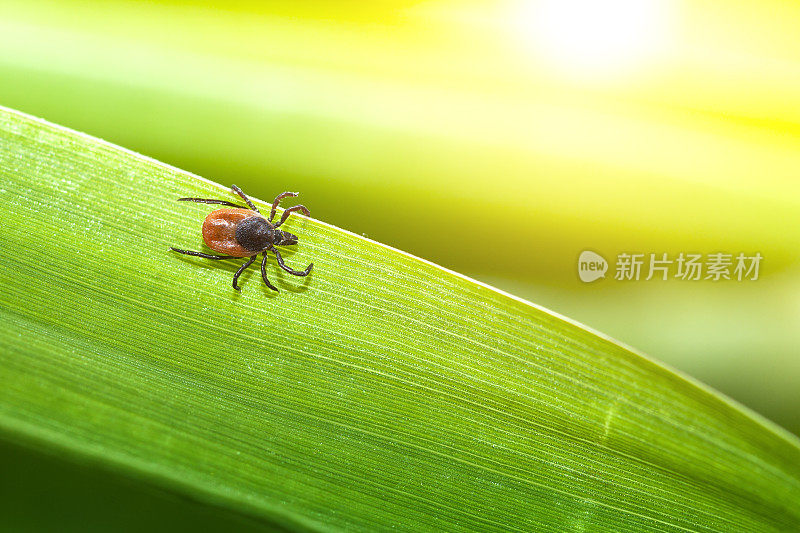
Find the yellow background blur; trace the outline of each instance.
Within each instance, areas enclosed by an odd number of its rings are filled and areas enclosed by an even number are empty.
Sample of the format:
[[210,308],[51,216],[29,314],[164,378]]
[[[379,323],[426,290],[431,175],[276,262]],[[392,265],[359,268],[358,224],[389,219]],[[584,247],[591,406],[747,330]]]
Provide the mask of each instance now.
[[[536,1],[397,1],[237,2],[214,8],[203,2],[95,2],[0,1],[0,103],[84,131],[268,200],[285,189],[298,190],[315,217],[394,246],[492,284],[592,326],[714,386],[793,431],[800,434],[800,227],[800,4],[793,1],[548,0]],[[613,262],[618,252],[763,254],[759,281],[614,281]],[[588,285],[578,281],[577,255],[586,248],[602,253],[612,264],[608,277]]]

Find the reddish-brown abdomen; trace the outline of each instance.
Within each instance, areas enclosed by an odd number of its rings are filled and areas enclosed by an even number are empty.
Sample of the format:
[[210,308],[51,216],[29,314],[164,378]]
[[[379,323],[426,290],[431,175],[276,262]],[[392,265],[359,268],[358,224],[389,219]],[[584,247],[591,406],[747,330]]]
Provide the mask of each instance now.
[[227,208],[213,211],[205,218],[202,229],[203,239],[208,246],[217,252],[237,257],[253,256],[255,252],[244,249],[237,241],[235,235],[238,224],[250,217],[263,217],[259,214],[251,210],[236,208]]

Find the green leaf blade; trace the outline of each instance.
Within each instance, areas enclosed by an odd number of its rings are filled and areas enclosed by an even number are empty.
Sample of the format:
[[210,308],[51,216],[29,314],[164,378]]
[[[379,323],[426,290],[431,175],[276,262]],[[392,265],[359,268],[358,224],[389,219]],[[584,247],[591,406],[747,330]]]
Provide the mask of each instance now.
[[242,275],[239,294],[229,285],[240,260],[212,262],[170,253],[169,246],[203,250],[199,227],[210,206],[176,203],[178,196],[231,198],[228,191],[204,180],[97,140],[5,109],[0,112],[0,203],[6,216],[0,241],[5,266],[0,273],[0,433],[72,452],[196,497],[296,529],[510,530],[571,529],[730,531],[784,530],[800,528],[800,449],[796,440],[735,404],[612,341],[556,315],[408,255],[310,219],[291,216],[286,228],[301,237],[296,250],[284,253],[287,263],[299,269],[314,261],[314,271],[307,279],[284,275],[270,261],[269,276],[282,291],[276,295],[262,285],[257,267]]

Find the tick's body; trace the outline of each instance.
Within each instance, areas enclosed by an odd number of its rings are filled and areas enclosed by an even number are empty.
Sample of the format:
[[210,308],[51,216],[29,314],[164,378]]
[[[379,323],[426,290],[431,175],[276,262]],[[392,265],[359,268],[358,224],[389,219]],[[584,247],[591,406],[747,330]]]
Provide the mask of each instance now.
[[261,214],[248,209],[237,208],[215,210],[205,218],[202,229],[203,240],[212,250],[234,257],[248,257],[261,252],[273,245],[288,245],[297,243],[297,238],[292,234],[278,230]]
[[224,254],[220,256],[185,250],[171,248],[174,252],[216,260],[234,258],[250,257],[234,275],[233,287],[239,291],[237,281],[242,272],[255,261],[257,254],[264,253],[261,267],[262,277],[266,285],[273,290],[278,291],[269,281],[266,274],[267,251],[274,252],[279,266],[285,271],[296,276],[307,276],[314,264],[309,265],[304,271],[296,271],[285,265],[279,251],[274,246],[296,245],[298,241],[296,236],[278,229],[293,211],[301,211],[308,216],[310,212],[304,206],[298,205],[285,210],[279,222],[272,224],[278,203],[282,198],[297,196],[296,193],[284,192],[273,201],[269,219],[263,216],[242,191],[234,185],[232,191],[242,197],[251,209],[246,209],[230,202],[210,199],[192,198],[180,198],[179,201],[189,201],[201,203],[226,205],[232,207],[215,210],[205,218],[202,229],[203,240],[214,251]]

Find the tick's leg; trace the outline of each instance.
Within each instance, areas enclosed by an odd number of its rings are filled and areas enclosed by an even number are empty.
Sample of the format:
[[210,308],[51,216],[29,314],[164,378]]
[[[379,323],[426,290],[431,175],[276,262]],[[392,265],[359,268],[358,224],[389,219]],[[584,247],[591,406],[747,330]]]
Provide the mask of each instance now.
[[269,219],[270,223],[274,218],[276,213],[276,209],[281,199],[288,197],[296,197],[300,193],[289,192],[285,192],[278,195],[275,199],[272,205]]
[[266,265],[268,257],[266,251],[263,254],[263,259],[261,265],[261,269],[262,277],[264,282],[268,287],[274,291],[279,292],[277,288],[272,285],[268,279],[266,272]]
[[171,247],[170,249],[175,252],[187,255],[200,257],[208,259],[217,260],[230,259],[234,256],[224,255],[213,255],[207,254],[200,252],[184,250]]
[[301,205],[297,205],[284,210],[284,211],[280,220],[274,227],[276,228],[280,226],[284,223],[291,213],[297,211],[301,211],[305,216],[310,216],[310,212],[305,206]]
[[259,213],[261,213],[252,202],[238,186],[232,184],[232,191],[240,196],[247,204],[251,209]]
[[239,292],[240,288],[237,283],[239,277],[247,267],[248,267],[256,260],[256,255],[254,255],[238,269],[233,278],[233,288]]
[[310,263],[308,267],[303,271],[296,271],[287,266],[286,266],[280,253],[275,247],[269,249],[274,252],[276,256],[278,264],[280,268],[289,273],[296,276],[307,276],[313,267],[313,263]]
[[230,202],[219,200],[213,199],[191,198],[179,198],[178,201],[189,201],[198,203],[209,204],[217,204],[224,205],[237,208],[243,208],[245,207]]

